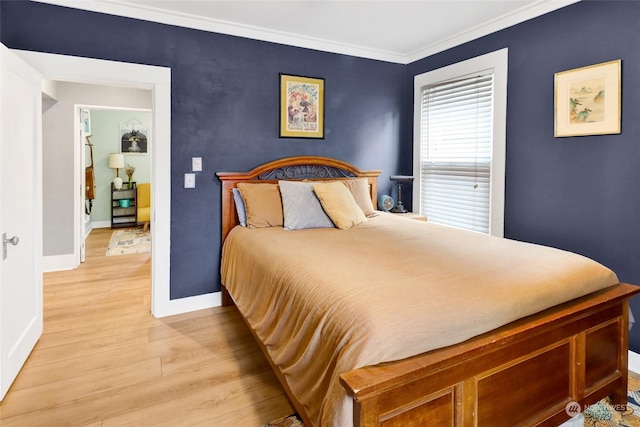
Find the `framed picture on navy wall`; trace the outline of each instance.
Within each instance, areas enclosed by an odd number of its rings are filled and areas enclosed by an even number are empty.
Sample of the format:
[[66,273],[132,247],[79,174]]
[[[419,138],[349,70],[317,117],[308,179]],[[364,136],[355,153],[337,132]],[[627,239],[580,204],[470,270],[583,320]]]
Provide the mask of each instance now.
[[291,75],[280,73],[280,138],[311,138],[324,139],[324,79]]
[[612,134],[617,134],[621,132],[620,126],[621,108],[621,59],[556,73],[555,76],[554,100],[555,106],[555,137],[561,137]]

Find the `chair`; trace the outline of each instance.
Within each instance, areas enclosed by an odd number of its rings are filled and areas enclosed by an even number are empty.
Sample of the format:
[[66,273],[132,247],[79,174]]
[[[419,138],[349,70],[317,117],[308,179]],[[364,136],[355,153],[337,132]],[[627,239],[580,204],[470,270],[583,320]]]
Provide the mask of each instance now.
[[150,196],[150,184],[148,183],[137,184],[137,223],[144,223],[143,231],[147,232],[150,222],[151,215]]

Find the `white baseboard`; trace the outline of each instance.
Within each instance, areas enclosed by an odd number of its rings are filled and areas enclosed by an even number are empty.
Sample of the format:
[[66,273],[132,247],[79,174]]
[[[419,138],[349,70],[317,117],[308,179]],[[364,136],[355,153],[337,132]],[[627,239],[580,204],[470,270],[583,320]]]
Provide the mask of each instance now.
[[43,272],[49,272],[69,270],[75,269],[78,265],[76,260],[74,254],[65,254],[67,255],[49,256],[43,256],[42,261]]
[[209,308],[220,306],[222,304],[221,297],[221,291],[207,294],[177,299],[170,300],[166,302],[152,313],[154,317],[159,318]]
[[634,352],[629,350],[628,355],[628,369],[631,371],[635,373],[640,374],[640,354]]
[[92,224],[92,228],[110,228],[111,226],[111,222],[109,221],[93,221]]

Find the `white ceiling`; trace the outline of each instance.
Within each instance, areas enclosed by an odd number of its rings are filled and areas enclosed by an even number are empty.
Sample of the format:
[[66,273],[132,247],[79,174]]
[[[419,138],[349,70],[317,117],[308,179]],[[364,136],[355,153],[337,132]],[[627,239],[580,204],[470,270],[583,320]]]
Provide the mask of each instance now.
[[579,1],[579,0],[289,0],[282,1],[264,0],[42,0],[43,2],[234,35],[279,43],[400,63],[408,63],[457,45]]

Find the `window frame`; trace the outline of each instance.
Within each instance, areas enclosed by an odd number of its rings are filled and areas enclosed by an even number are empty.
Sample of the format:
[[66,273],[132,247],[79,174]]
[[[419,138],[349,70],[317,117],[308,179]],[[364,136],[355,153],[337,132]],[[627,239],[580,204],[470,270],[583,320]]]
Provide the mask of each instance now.
[[421,170],[422,146],[421,142],[422,130],[421,104],[423,87],[455,79],[489,69],[493,70],[494,85],[493,102],[494,100],[492,155],[490,189],[490,213],[489,234],[498,237],[504,237],[505,164],[506,160],[506,124],[508,57],[508,48],[499,50],[414,76],[414,124],[413,169],[414,181],[412,202],[414,207],[420,207],[421,183]]

